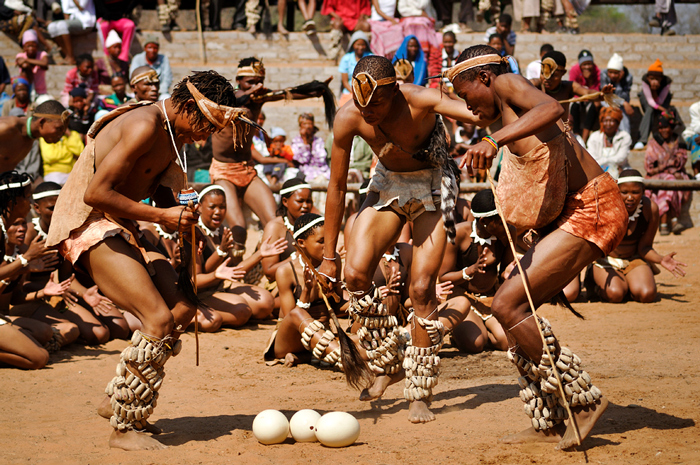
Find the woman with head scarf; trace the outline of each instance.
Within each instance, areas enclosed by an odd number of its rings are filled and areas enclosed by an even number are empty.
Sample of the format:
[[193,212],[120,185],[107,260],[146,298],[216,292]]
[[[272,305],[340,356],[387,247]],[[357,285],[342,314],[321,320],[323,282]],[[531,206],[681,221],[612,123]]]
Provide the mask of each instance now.
[[394,56],[393,62],[395,63],[400,59],[405,59],[409,61],[413,67],[414,73],[414,78],[413,83],[416,85],[423,86],[427,83],[428,71],[426,58],[420,43],[414,34],[404,37],[404,40]]

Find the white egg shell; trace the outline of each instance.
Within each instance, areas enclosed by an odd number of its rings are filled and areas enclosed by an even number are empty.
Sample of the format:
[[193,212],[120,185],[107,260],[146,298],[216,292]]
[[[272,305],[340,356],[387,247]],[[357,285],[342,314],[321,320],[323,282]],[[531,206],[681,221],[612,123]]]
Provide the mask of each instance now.
[[330,447],[345,447],[354,443],[360,435],[360,424],[351,414],[344,412],[331,412],[322,416],[316,424],[315,429],[316,438],[324,445]]
[[252,427],[253,433],[257,440],[261,443],[266,445],[273,444],[277,444],[282,442],[287,438],[289,431],[289,422],[283,413],[277,410],[269,409],[261,412],[255,417]]
[[314,410],[309,409],[305,409],[297,412],[293,415],[289,423],[292,436],[297,442],[315,442],[317,439],[315,433],[315,425],[322,416]]

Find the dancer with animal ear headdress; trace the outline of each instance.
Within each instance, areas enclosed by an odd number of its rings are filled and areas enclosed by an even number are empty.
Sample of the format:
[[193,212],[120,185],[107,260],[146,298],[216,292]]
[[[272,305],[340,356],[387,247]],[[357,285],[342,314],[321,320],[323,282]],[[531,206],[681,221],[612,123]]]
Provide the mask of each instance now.
[[[447,167],[447,140],[444,126],[438,113],[471,124],[479,121],[460,101],[438,91],[410,84],[397,85],[394,67],[390,61],[381,56],[369,56],[361,59],[356,65],[352,79],[354,104],[347,104],[340,109],[334,124],[334,138],[331,157],[331,177],[327,196],[324,259],[319,271],[333,281],[338,265],[335,254],[340,226],[343,216],[347,174],[353,138],[358,135],[368,143],[379,159],[366,204],[370,205],[357,215],[350,237],[346,239],[347,258],[345,273],[346,287],[351,296],[350,312],[361,325],[370,329],[381,328],[387,335],[381,338],[381,348],[373,352],[368,364],[379,377],[390,376],[400,370],[405,348],[389,350],[400,342],[396,319],[387,314],[378,290],[372,285],[372,276],[388,246],[396,241],[404,224],[409,221],[413,223],[413,238],[414,244],[409,294],[417,317],[413,319],[412,342],[405,350],[407,362],[403,365],[421,375],[406,378],[405,396],[410,403],[408,420],[417,423],[435,419],[428,407],[437,378],[439,360],[436,355],[442,344],[443,332],[436,329],[438,299],[434,291],[441,260],[434,259],[444,253],[446,237],[454,237],[454,206],[457,192],[454,174]],[[373,331],[363,331],[369,338]],[[421,386],[413,383],[417,378]]]
[[[521,232],[531,229],[540,230],[542,238],[529,249],[497,292],[492,303],[493,314],[507,331],[509,342],[509,357],[520,371],[521,396],[533,427],[504,441],[514,443],[536,441],[557,442],[560,449],[574,447],[587,436],[609,403],[581,367],[581,360],[569,349],[559,344],[548,321],[536,315],[536,307],[554,296],[589,263],[615,249],[625,235],[628,215],[616,184],[566,130],[560,119],[565,112],[559,102],[532,87],[524,77],[509,73],[500,55],[490,46],[476,45],[463,51],[456,65],[446,73],[459,96],[465,99],[467,106],[480,116],[486,125],[501,118],[503,127],[467,150],[461,165],[480,169],[489,168],[500,147],[503,151],[502,169],[495,199],[501,219]],[[568,417],[570,421],[566,429],[563,422]],[[507,228],[512,250],[514,246]]]
[[[186,154],[179,155],[183,144],[206,140],[211,134],[233,125],[233,136],[240,140],[247,131],[247,121],[242,116],[245,110],[233,107],[235,100],[233,89],[224,77],[213,71],[193,73],[176,86],[170,98],[156,103],[141,103],[118,108],[94,124],[88,134],[88,142],[57,200],[47,242],[48,246],[57,246],[63,257],[89,273],[104,295],[120,307],[134,314],[142,323],[142,329],[134,333],[130,346],[123,351],[117,366],[117,375],[107,386],[110,407],[103,403],[100,414],[111,413],[110,423],[114,430],[109,442],[111,447],[129,450],[162,449],[163,444],[140,432],[152,430],[148,420],[153,411],[164,376],[163,367],[168,358],[179,353],[182,345],[178,338],[194,315],[196,307],[178,287],[178,276],[166,258],[146,242],[140,242],[136,221],[147,221],[161,224],[172,230],[186,230],[197,223],[198,213],[195,208],[176,206],[173,194],[183,188],[186,180]],[[141,203],[144,198],[154,199],[157,207]]]
[[[222,186],[225,190],[228,208],[226,220],[229,227],[237,226],[246,227],[243,212],[243,203],[249,206],[260,219],[263,226],[275,218],[276,205],[272,193],[265,183],[258,177],[253,165],[257,162],[264,161],[264,157],[252,148],[253,133],[249,134],[242,145],[238,147],[233,145],[227,129],[212,137],[213,160],[210,169],[210,178],[212,182]],[[266,102],[278,101],[286,98],[295,100],[316,97],[324,97],[326,112],[334,113],[335,107],[333,96],[326,83],[314,82],[286,90],[272,91],[264,87],[266,71],[262,61],[253,57],[240,60],[236,75],[236,101],[249,112],[247,117],[256,122]]]

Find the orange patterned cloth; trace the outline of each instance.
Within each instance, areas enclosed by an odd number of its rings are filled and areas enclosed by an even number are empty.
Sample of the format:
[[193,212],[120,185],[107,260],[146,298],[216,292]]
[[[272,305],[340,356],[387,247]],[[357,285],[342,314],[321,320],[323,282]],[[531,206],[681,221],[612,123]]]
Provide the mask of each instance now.
[[215,159],[213,159],[209,170],[211,182],[213,183],[221,179],[228,181],[238,187],[245,187],[249,185],[257,175],[257,173],[253,166],[247,162],[227,163],[221,162]]
[[556,221],[557,227],[566,232],[593,243],[600,248],[605,256],[609,255],[620,243],[626,235],[629,215],[626,209],[616,181],[606,172],[589,181],[580,191],[568,195],[562,213]]
[[81,254],[85,252],[105,239],[112,236],[121,235],[125,240],[130,241],[131,234],[127,229],[107,219],[102,212],[93,209],[84,223],[78,228],[71,231],[70,236],[59,244],[59,250],[60,254],[74,265]]

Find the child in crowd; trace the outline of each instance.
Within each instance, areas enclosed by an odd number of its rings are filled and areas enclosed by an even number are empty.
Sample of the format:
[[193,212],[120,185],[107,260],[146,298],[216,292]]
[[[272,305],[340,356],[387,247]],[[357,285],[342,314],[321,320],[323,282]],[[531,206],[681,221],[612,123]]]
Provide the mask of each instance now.
[[15,60],[16,64],[20,69],[20,75],[26,79],[33,85],[36,96],[47,94],[45,75],[49,65],[47,52],[38,50],[38,39],[36,31],[29,29],[22,35],[22,44],[23,52],[17,54]]

